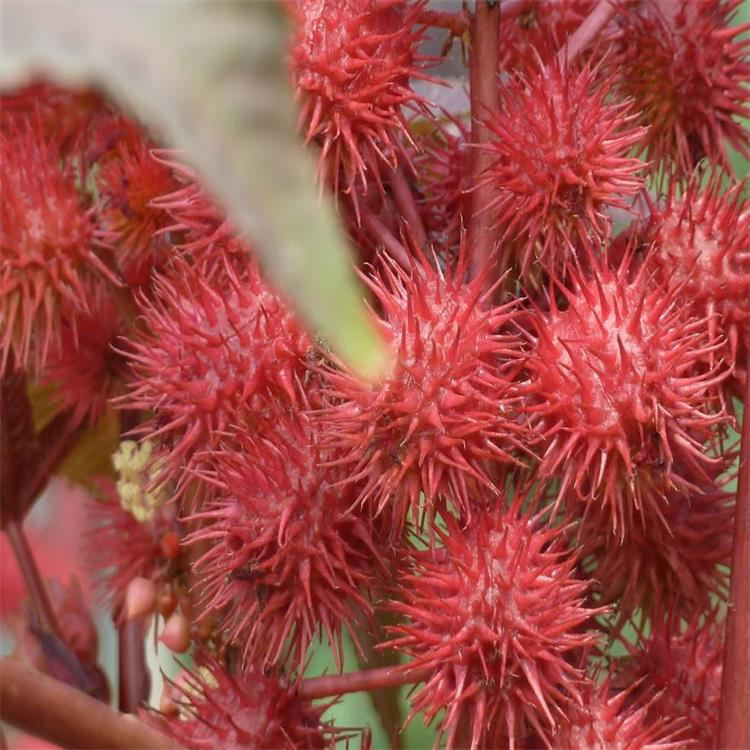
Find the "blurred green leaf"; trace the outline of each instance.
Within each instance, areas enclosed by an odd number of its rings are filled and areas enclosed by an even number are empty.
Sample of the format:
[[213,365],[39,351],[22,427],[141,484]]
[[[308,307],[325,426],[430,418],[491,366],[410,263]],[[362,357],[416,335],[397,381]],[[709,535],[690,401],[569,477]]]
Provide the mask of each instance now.
[[354,275],[346,242],[330,200],[319,198],[310,154],[305,152],[295,133],[295,115],[284,62],[285,29],[279,4],[264,2],[210,2],[203,0],[168,2],[107,0],[64,2],[10,0],[3,3],[1,80],[4,86],[21,84],[38,73],[70,83],[96,83],[160,132],[169,144],[182,149],[225,208],[235,227],[250,238],[271,281],[286,295],[310,326],[333,346],[337,353],[366,378],[378,378],[387,366],[387,352],[365,311],[362,290]]

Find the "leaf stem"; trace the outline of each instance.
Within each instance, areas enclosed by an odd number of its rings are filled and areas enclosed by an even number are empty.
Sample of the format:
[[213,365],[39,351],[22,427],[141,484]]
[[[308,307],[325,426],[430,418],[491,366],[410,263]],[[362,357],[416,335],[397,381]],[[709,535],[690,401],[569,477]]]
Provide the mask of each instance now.
[[[487,119],[499,113],[500,107],[498,84],[498,43],[500,12],[499,3],[492,0],[477,0],[475,13],[471,21],[470,66],[471,139],[472,144],[480,146],[489,142],[493,136],[485,123]],[[494,235],[492,231],[492,216],[485,208],[491,204],[495,196],[495,187],[491,184],[479,184],[479,176],[491,165],[492,156],[480,148],[474,148],[472,152],[471,166],[472,186],[468,232],[468,245],[470,249],[473,275],[477,276],[486,265],[494,248]],[[488,276],[488,283],[493,282]]]
[[15,519],[9,519],[5,527],[11,547],[20,569],[32,603],[34,613],[38,621],[39,627],[60,637],[61,632],[45,586],[31,549],[20,522]]
[[617,0],[599,0],[596,6],[560,49],[558,53],[558,62],[561,67],[571,64],[582,50],[593,40],[613,17],[617,9]]
[[37,440],[38,448],[33,458],[34,473],[28,477],[27,481],[19,483],[18,492],[18,505],[21,519],[25,516],[46,486],[52,476],[66,456],[74,441],[83,428],[74,426],[69,412],[64,412],[57,415],[40,433]]
[[179,747],[168,738],[132,716],[119,713],[110,707],[84,693],[30,668],[17,660],[7,657],[0,660],[0,718],[17,728],[64,747],[79,748],[138,748],[142,750],[163,750]]
[[149,675],[146,669],[144,647],[144,638],[141,620],[135,619],[125,619],[118,626],[118,652],[119,680],[118,703],[120,711],[127,713],[136,713],[143,705],[147,701],[150,685]]
[[419,13],[418,22],[423,25],[438,28],[442,28],[450,30],[453,36],[461,37],[468,29],[469,23],[468,17],[466,11],[444,11],[428,9],[424,9]]
[[735,517],[733,553],[723,668],[721,709],[720,714],[718,748],[750,748],[750,343],[749,339],[743,409],[743,422]]
[[389,229],[382,220],[369,209],[363,206],[361,209],[361,220],[364,227],[372,236],[377,242],[381,243],[390,256],[400,264],[404,269],[409,269],[411,265],[409,254],[404,246]]
[[391,181],[391,189],[394,202],[406,224],[407,230],[412,236],[416,244],[423,251],[427,250],[428,236],[411,187],[401,167],[397,167],[392,174]]
[[334,696],[353,692],[368,691],[419,682],[431,673],[429,669],[410,669],[401,667],[385,667],[359,671],[340,675],[329,675],[305,679],[301,681],[298,687],[298,696],[304,699],[313,699]]

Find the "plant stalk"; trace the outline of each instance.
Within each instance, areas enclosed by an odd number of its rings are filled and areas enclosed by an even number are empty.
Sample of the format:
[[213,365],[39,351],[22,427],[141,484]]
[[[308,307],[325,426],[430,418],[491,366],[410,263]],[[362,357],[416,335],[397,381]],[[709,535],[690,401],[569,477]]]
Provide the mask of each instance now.
[[13,726],[53,743],[70,748],[102,749],[106,748],[150,750],[164,750],[178,748],[169,738],[132,716],[123,714],[79,691],[33,669],[14,659],[6,657],[0,660],[0,718]]
[[[469,75],[470,79],[471,127],[471,142],[477,147],[490,142],[492,135],[485,123],[487,119],[499,114],[500,108],[498,73],[499,60],[498,45],[500,10],[499,3],[492,0],[477,0],[475,12],[471,21],[470,54]],[[472,275],[477,276],[488,262],[495,245],[491,212],[485,209],[495,199],[495,187],[490,184],[479,184],[479,177],[492,164],[492,156],[481,148],[473,148],[471,161],[472,185],[468,231],[468,244],[471,255]],[[488,275],[488,284],[493,281]]]
[[121,712],[136,714],[148,699],[150,682],[145,660],[143,627],[141,621],[137,619],[125,619],[118,627],[118,654],[119,676],[118,705]]
[[32,605],[34,614],[38,621],[38,626],[43,630],[61,637],[61,632],[44,583],[33,554],[20,522],[15,519],[9,519],[5,527],[12,550],[20,568]]
[[571,64],[582,50],[598,35],[615,14],[616,10],[617,0],[599,0],[596,6],[561,48],[558,53],[558,62],[561,68]]
[[377,668],[338,675],[329,675],[303,679],[299,684],[297,692],[301,699],[313,699],[341,695],[346,693],[368,691],[419,682],[432,673],[430,669],[408,669],[401,666]]
[[391,178],[391,188],[394,202],[401,213],[407,229],[411,234],[416,245],[424,252],[427,248],[428,238],[426,230],[414,196],[413,190],[402,169],[398,167],[394,171]]
[[364,227],[372,236],[375,240],[381,243],[388,254],[401,265],[404,269],[408,270],[412,265],[408,251],[396,236],[390,231],[383,221],[368,208],[363,207],[361,210],[361,220]]
[[419,23],[428,26],[450,30],[453,36],[461,37],[468,29],[469,24],[467,14],[462,11],[447,11],[428,9],[423,9],[419,15]]
[[750,341],[748,341],[747,369],[743,405],[743,422],[735,517],[733,551],[729,600],[726,619],[726,633],[722,679],[722,696],[719,727],[718,748],[750,748]]

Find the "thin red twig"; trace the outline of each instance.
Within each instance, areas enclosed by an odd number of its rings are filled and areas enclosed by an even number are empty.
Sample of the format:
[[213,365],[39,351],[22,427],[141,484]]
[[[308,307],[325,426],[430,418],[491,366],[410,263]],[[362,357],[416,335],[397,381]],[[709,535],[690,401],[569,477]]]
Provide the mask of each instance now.
[[468,14],[464,11],[444,11],[429,9],[425,9],[420,12],[418,19],[419,23],[430,27],[449,29],[454,36],[461,37],[468,29],[469,21]]
[[118,703],[120,711],[127,713],[136,713],[147,700],[150,687],[150,682],[145,660],[143,627],[141,621],[134,619],[126,619],[118,628],[118,643],[119,687]]
[[743,408],[744,412],[739,473],[737,490],[729,604],[727,612],[725,649],[723,666],[722,695],[718,748],[750,748],[750,341],[748,341],[748,354]]
[[300,682],[298,689],[298,695],[304,699],[313,699],[341,695],[347,693],[365,691],[419,682],[432,673],[430,669],[420,669],[406,670],[402,667],[385,667],[338,675],[329,675],[305,679]]
[[616,13],[618,0],[599,0],[596,6],[561,48],[558,53],[558,61],[561,67],[571,64],[582,50],[598,35]]
[[371,235],[376,241],[382,244],[387,253],[405,269],[409,269],[411,265],[409,254],[404,246],[388,228],[382,220],[367,208],[362,207],[361,212],[361,219],[362,225]]
[[0,718],[15,727],[51,742],[70,748],[137,748],[141,750],[165,750],[179,747],[167,737],[131,715],[122,714],[82,692],[49,677],[12,658],[2,658],[0,662]]
[[423,252],[427,248],[428,236],[411,187],[402,169],[397,167],[392,174],[391,181],[391,188],[394,202],[406,223],[407,227],[417,245]]
[[[484,122],[500,111],[498,75],[498,43],[500,12],[499,3],[488,0],[477,0],[477,7],[471,23],[470,60],[470,93],[472,124],[471,139],[473,144],[481,145],[490,141],[493,135]],[[495,199],[495,187],[490,183],[479,184],[479,177],[491,164],[492,156],[480,148],[472,149],[472,185],[477,186],[471,193],[468,240],[472,261],[472,273],[476,276],[486,265],[495,246],[491,214],[486,208]]]
[[68,412],[63,412],[55,417],[42,431],[38,437],[38,452],[34,455],[32,464],[34,471],[27,478],[25,482],[20,482],[17,491],[19,495],[18,500],[18,506],[23,509],[21,515],[24,516],[30,509],[64,459],[82,428],[76,426],[72,423]]
[[60,629],[45,586],[34,557],[32,550],[24,533],[21,523],[15,519],[9,519],[5,527],[12,550],[20,568],[32,605],[39,627],[48,632],[60,636]]

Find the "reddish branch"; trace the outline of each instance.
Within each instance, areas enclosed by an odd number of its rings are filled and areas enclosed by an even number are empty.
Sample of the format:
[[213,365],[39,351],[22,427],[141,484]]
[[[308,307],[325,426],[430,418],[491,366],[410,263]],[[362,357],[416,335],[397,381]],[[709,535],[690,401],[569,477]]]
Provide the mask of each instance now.
[[118,628],[118,645],[119,687],[118,704],[121,711],[128,713],[136,713],[147,700],[150,687],[149,675],[145,660],[143,624],[137,619],[126,619]]
[[750,341],[748,341],[748,351],[745,388],[743,406],[744,411],[734,533],[734,540],[730,591],[726,625],[726,639],[723,668],[722,697],[719,730],[719,748],[750,748]]
[[[472,126],[471,139],[473,144],[480,145],[489,142],[492,137],[491,132],[485,124],[486,120],[499,113],[500,106],[498,80],[498,43],[500,12],[499,3],[488,0],[477,0],[477,7],[471,23],[470,60],[470,91]],[[472,259],[472,270],[475,275],[485,266],[494,248],[491,213],[485,209],[494,199],[495,188],[492,184],[485,183],[472,190],[468,235],[468,242]],[[492,155],[478,148],[472,150],[472,184],[477,185],[479,176],[492,164]]]
[[416,244],[423,252],[426,248],[429,240],[410,184],[401,168],[397,168],[393,173],[391,179],[391,188],[394,201],[406,224],[407,228]]
[[598,35],[615,14],[618,0],[599,0],[599,2],[558,52],[558,60],[561,66],[572,63],[580,52]]
[[158,750],[177,747],[170,739],[132,716],[123,714],[77,690],[32,669],[16,660],[5,658],[0,661],[0,719],[22,730],[64,747],[77,748],[138,748],[142,750]]
[[419,17],[419,23],[436,28],[442,28],[450,30],[452,35],[459,37],[463,35],[468,29],[469,24],[468,15],[465,11],[454,12],[425,9],[420,12]]
[[42,578],[20,522],[15,519],[11,519],[4,525],[12,549],[22,574],[31,602],[34,614],[38,621],[37,625],[43,630],[59,636],[60,630]]
[[362,224],[375,241],[382,244],[386,252],[404,268],[409,270],[411,263],[409,253],[400,241],[393,234],[381,219],[366,207],[361,207],[361,218]]
[[407,670],[402,667],[385,667],[338,675],[330,675],[305,679],[300,682],[297,694],[303,699],[313,699],[341,695],[347,693],[374,690],[419,682],[431,674],[431,669],[417,669]]

